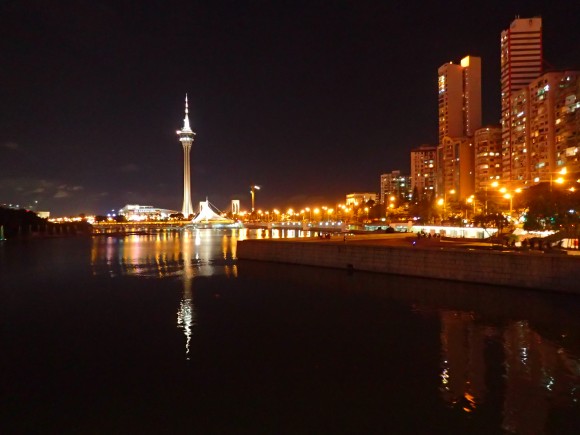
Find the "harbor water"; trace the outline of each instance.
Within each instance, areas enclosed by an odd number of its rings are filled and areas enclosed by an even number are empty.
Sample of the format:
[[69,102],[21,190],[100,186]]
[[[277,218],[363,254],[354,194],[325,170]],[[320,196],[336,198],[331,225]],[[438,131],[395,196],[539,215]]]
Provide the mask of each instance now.
[[8,240],[0,243],[0,365],[1,433],[141,433],[362,434],[385,433],[580,434],[580,300],[579,296],[395,276],[236,260],[236,242],[243,238],[297,236],[298,232],[281,233],[258,230],[205,230],[172,231],[111,237],[63,238],[21,241]]

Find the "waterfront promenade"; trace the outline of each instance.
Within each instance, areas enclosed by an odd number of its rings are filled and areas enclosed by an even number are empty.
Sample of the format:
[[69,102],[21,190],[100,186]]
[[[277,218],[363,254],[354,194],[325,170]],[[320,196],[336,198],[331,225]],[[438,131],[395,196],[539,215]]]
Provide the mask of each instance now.
[[575,293],[580,294],[580,287],[576,278],[580,265],[580,256],[552,252],[510,250],[484,242],[466,239],[418,238],[408,233],[391,234],[332,236],[327,238],[251,240],[239,241],[237,255],[240,260],[255,260],[365,271],[467,282],[533,289]]

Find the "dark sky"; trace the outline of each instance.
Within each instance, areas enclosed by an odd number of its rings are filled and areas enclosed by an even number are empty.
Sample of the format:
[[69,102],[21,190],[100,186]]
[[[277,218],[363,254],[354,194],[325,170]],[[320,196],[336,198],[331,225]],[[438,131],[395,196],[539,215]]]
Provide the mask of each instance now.
[[409,149],[425,143],[435,143],[437,135],[437,67],[468,54],[482,57],[484,123],[497,123],[499,116],[499,36],[515,16],[543,16],[545,61],[553,68],[580,67],[580,1],[417,2],[413,1],[197,1],[0,0],[0,203],[28,205],[38,201],[38,208],[55,214],[104,213],[132,202],[179,210],[182,203],[182,149],[175,132],[182,127],[185,92],[189,95],[191,125],[197,134],[192,153],[192,186],[194,206],[207,196],[220,209],[228,209],[230,199],[241,199],[242,208],[249,208],[251,183],[263,186],[256,196],[256,207],[302,207],[309,204],[335,203],[352,191],[378,191],[380,174],[397,169],[409,172]]

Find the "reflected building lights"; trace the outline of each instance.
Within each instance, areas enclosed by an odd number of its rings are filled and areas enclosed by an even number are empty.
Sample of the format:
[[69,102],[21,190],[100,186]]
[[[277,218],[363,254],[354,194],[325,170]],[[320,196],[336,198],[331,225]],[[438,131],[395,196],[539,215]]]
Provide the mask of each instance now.
[[[103,236],[93,238],[91,249],[91,264],[93,276],[105,274],[113,278],[124,276],[163,279],[171,277],[180,277],[183,285],[183,292],[177,311],[177,327],[185,335],[185,358],[189,361],[192,357],[192,342],[197,324],[197,309],[195,305],[195,281],[197,277],[204,276],[224,275],[229,278],[238,278],[238,268],[235,262],[237,241],[248,236],[247,230],[243,229],[225,233],[199,229],[191,230],[186,229],[181,231],[168,231],[146,235],[133,235],[122,238]],[[221,248],[220,257],[224,259],[224,264],[219,266],[214,262],[215,250]]]
[[457,311],[442,310],[439,315],[441,319],[441,359],[439,377],[441,397],[451,407],[466,413],[476,413],[488,393],[486,387],[490,369],[486,365],[486,356],[487,348],[491,343],[500,344],[504,353],[502,381],[505,385],[502,428],[509,433],[534,433],[543,432],[553,408],[577,406],[580,391],[580,363],[562,348],[543,337],[532,329],[527,321],[514,321],[500,329],[477,324],[472,313]]

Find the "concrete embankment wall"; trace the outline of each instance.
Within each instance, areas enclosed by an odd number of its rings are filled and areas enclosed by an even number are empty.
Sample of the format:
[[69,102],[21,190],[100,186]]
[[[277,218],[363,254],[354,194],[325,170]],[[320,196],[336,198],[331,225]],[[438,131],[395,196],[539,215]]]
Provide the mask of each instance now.
[[328,242],[273,240],[246,240],[238,243],[237,254],[238,259],[276,262],[366,271],[496,285],[567,292],[580,294],[580,257],[557,254],[522,253],[459,249],[435,249],[415,247],[385,246]]

